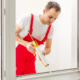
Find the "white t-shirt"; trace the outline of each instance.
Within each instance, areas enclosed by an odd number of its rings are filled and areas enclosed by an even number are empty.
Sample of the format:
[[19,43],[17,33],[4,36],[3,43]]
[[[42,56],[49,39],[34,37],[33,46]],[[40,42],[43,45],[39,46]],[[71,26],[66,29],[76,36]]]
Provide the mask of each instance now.
[[[33,37],[41,41],[45,36],[46,33],[49,26],[50,25],[44,25],[40,20],[39,15],[34,15],[33,21],[33,25],[32,29],[33,27],[32,35]],[[31,14],[24,14],[24,15],[20,17],[17,21],[17,23],[22,30],[18,33],[19,37],[23,39],[28,33],[28,31],[30,28],[31,18]],[[54,26],[52,25],[49,33],[47,38],[50,39],[52,38],[54,31]]]

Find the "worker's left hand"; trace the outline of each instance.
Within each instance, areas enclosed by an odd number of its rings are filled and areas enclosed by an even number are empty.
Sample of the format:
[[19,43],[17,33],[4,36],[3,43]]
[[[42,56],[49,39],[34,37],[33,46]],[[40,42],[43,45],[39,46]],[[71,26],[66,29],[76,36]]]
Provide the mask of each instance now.
[[[45,57],[46,54],[46,51],[44,50],[43,49],[42,53]],[[41,61],[40,57],[38,55],[39,60]]]
[[42,53],[45,57],[46,54],[46,51],[44,50],[43,49]]

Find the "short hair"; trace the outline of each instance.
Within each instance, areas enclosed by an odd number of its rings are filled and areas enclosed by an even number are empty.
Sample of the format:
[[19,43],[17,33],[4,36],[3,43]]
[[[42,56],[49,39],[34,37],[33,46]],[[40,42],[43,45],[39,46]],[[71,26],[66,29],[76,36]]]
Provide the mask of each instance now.
[[55,8],[57,13],[59,10],[61,13],[61,8],[59,4],[57,2],[51,1],[50,2],[49,1],[45,7],[46,10],[50,10],[51,8]]

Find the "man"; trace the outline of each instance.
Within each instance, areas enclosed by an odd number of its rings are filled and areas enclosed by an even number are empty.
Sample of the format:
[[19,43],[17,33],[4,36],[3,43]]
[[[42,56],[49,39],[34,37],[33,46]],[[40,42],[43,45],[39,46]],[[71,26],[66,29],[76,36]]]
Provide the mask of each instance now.
[[44,14],[40,15],[26,14],[21,17],[20,18],[17,22],[16,27],[16,40],[18,44],[18,46],[16,48],[16,73],[17,77],[19,75],[29,74],[36,73],[35,66],[35,57],[37,57],[32,54],[36,52],[36,51],[32,45],[32,40],[30,36],[31,34],[34,40],[36,40],[39,45],[44,44],[45,41],[45,48],[42,52],[43,55],[46,55],[50,53],[51,51],[52,37],[54,30],[54,28],[52,24],[58,17],[61,11],[61,9],[58,3],[54,2],[55,1],[51,1],[49,2],[48,2],[43,11],[43,13]]

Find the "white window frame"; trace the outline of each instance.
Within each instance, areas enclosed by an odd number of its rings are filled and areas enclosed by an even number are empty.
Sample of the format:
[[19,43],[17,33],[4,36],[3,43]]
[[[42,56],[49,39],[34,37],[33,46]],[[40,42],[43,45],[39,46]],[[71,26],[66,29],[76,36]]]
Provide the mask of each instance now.
[[[25,75],[16,77],[16,73],[15,70],[16,72],[15,63],[15,19],[17,19],[13,16],[17,16],[15,14],[16,9],[15,11],[15,0],[5,0],[5,27],[4,24],[4,14],[2,14],[2,52],[3,60],[2,58],[3,62],[3,63],[2,67],[3,65],[2,76],[3,74],[2,80],[4,80],[4,76],[6,79],[7,80],[25,80],[33,78],[43,77],[47,76],[56,75],[62,74],[66,73],[64,74],[68,73],[79,72],[80,70],[80,51],[78,51],[79,53],[79,57],[78,55],[79,58],[78,59],[79,63],[78,61],[79,65],[78,63],[78,68],[72,69],[61,70],[57,71],[53,71],[52,74],[48,73],[36,74],[24,76]],[[80,16],[79,15],[78,23],[79,35],[78,33],[79,39],[78,38],[79,45],[80,47]],[[6,66],[5,71],[5,76],[4,73],[4,61],[6,63],[5,66]],[[80,7],[79,3],[80,5],[80,1],[78,0],[79,1],[78,5],[79,5],[79,10],[78,15],[80,12]],[[4,13],[4,7],[2,7],[2,13]],[[3,6],[4,4],[4,0],[2,0]],[[5,61],[4,58],[4,53],[5,55]],[[80,50],[80,48],[79,46],[78,50]]]
[[[1,10],[1,33],[2,31],[1,38],[2,39],[1,42],[2,42],[1,45],[1,80],[4,80],[4,0],[2,0],[0,1],[1,3],[0,2]],[[3,54],[2,55],[2,53],[3,53]]]
[[[16,80],[15,71],[15,41],[14,43],[15,39],[15,16],[14,18],[15,14],[15,0],[2,0],[2,78],[1,76],[2,79],[0,80],[5,80],[3,79],[10,80]],[[5,19],[4,21],[4,17],[5,15]],[[5,4],[5,9],[4,7]]]

